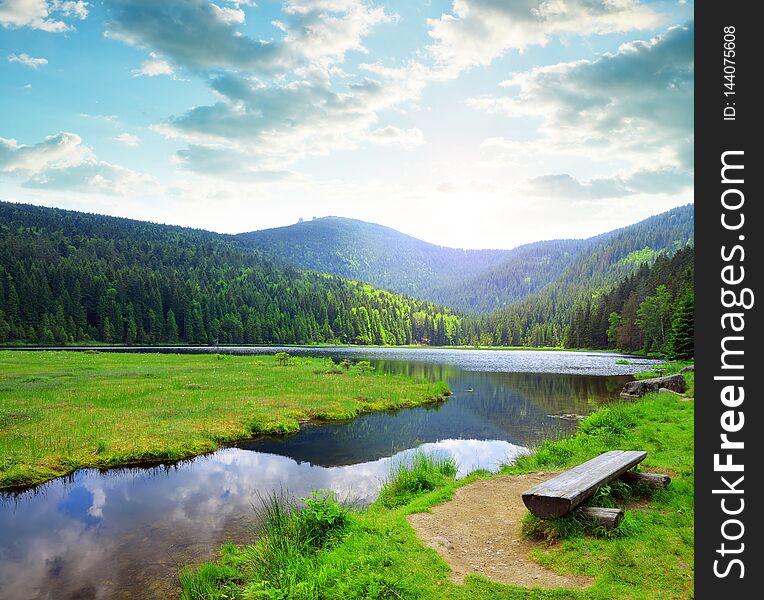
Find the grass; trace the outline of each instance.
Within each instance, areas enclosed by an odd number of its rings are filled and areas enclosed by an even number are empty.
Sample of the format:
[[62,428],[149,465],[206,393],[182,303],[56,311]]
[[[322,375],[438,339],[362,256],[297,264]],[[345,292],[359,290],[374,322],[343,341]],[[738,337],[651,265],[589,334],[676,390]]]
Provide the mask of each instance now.
[[275,434],[297,432],[301,423],[310,420],[345,420],[364,412],[402,408],[442,399],[450,392],[444,383],[427,383],[402,375],[385,374],[355,367],[339,368],[326,359],[292,358],[282,367],[273,356],[188,355],[91,352],[23,351],[0,351],[0,488],[33,484],[86,467],[105,467],[188,458],[214,450],[224,444],[262,433]]
[[451,456],[432,456],[418,450],[409,462],[403,461],[394,466],[391,474],[380,490],[378,500],[380,504],[388,508],[392,508],[405,505],[418,495],[441,487],[447,482],[455,479],[457,472],[457,464]]
[[[458,487],[493,475],[478,471],[459,481],[453,479],[454,463],[418,454],[409,466],[397,465],[386,483],[378,501],[366,509],[348,511],[341,534],[329,544],[275,563],[278,579],[263,579],[255,550],[262,541],[244,546],[224,545],[219,559],[194,571],[185,570],[181,579],[185,600],[228,598],[353,599],[513,600],[580,599],[594,600],[629,599],[674,599],[693,597],[693,472],[693,403],[673,394],[654,393],[639,400],[610,405],[586,418],[575,436],[545,443],[502,470],[502,474],[537,472],[569,468],[610,449],[643,449],[649,453],[641,468],[669,473],[673,479],[668,488],[647,495],[645,489],[636,489],[617,482],[603,487],[594,501],[599,506],[627,505],[625,518],[617,530],[608,533],[572,516],[545,522],[527,516],[523,524],[526,535],[543,539],[531,555],[536,561],[561,574],[591,575],[596,580],[589,589],[529,589],[497,583],[471,574],[461,586],[448,579],[449,568],[435,551],[422,545],[405,516],[424,511],[451,498]],[[202,581],[213,582],[202,589]],[[627,504],[639,500],[639,506]]]

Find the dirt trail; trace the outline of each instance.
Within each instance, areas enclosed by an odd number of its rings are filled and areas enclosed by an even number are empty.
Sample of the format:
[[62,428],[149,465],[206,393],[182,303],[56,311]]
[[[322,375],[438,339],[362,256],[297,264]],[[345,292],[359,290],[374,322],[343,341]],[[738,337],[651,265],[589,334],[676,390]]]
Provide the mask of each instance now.
[[521,520],[527,511],[521,499],[521,493],[536,484],[549,478],[556,473],[546,473],[512,476],[504,476],[488,480],[480,480],[458,489],[452,500],[433,508],[431,513],[417,513],[409,516],[408,520],[424,543],[438,551],[452,568],[451,579],[461,583],[467,573],[478,573],[494,581],[528,587],[558,588],[586,587],[593,582],[593,578],[580,576],[563,576],[543,567],[530,559],[528,554],[537,544],[521,536]]

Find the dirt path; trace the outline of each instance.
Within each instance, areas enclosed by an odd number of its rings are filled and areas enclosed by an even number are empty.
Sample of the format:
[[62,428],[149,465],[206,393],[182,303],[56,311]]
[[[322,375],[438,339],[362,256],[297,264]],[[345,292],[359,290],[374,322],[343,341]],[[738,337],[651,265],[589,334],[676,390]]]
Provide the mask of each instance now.
[[554,588],[558,587],[579,588],[591,585],[593,577],[563,576],[541,566],[529,558],[529,553],[537,545],[521,536],[521,520],[527,511],[521,499],[521,493],[536,484],[549,478],[556,473],[545,473],[503,477],[477,481],[458,489],[452,500],[433,508],[431,513],[420,513],[409,515],[408,520],[424,543],[438,551],[452,568],[452,580],[461,583],[467,573],[476,573],[495,581],[527,587]]

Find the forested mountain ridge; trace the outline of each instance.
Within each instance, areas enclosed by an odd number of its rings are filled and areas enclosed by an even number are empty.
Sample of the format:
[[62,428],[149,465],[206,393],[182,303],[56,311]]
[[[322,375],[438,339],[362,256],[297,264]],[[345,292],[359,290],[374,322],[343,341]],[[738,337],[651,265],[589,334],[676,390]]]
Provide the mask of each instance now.
[[324,217],[287,226],[238,234],[240,240],[274,258],[286,261],[303,268],[368,282],[376,286],[424,298],[429,296],[432,289],[445,283],[472,276],[498,265],[510,252],[506,250],[464,250],[434,245],[381,225],[342,217]]
[[[693,284],[694,280],[694,240],[692,206],[685,206],[653,217],[635,225],[587,240],[588,246],[556,280],[515,304],[480,318],[475,328],[483,336],[481,343],[487,345],[508,345],[616,348],[627,350],[661,351],[666,349],[667,337],[657,341],[642,326],[638,312],[642,303],[657,292],[658,285],[666,288],[659,297],[665,319],[671,320],[680,303],[686,304],[682,310],[694,310]],[[608,335],[608,320],[612,312],[619,314],[621,334]]]
[[94,341],[117,343],[310,343],[321,342],[375,344],[456,343],[461,336],[462,319],[443,307],[377,289],[370,285],[278,264],[231,236],[184,228],[36,206],[0,202],[0,342],[60,344]]
[[686,206],[591,240],[532,243],[517,250],[513,275],[543,270],[552,281],[509,307],[481,316],[466,316],[434,303],[375,288],[367,283],[302,269],[267,257],[237,236],[35,206],[0,202],[0,343],[67,344],[94,341],[110,343],[145,344],[172,343],[209,344],[340,343],[386,345],[402,344],[619,348],[625,350],[662,351],[679,357],[692,354],[694,258],[690,212]]
[[405,293],[470,313],[486,313],[512,305],[543,290],[548,285],[569,283],[584,284],[596,289],[616,283],[644,263],[652,263],[661,252],[671,254],[693,241],[693,206],[686,205],[620,229],[583,240],[552,240],[523,245],[511,250],[460,250],[432,245],[383,226],[337,217],[316,219],[285,227],[239,234],[239,238],[269,255],[301,267],[367,281],[377,286]]

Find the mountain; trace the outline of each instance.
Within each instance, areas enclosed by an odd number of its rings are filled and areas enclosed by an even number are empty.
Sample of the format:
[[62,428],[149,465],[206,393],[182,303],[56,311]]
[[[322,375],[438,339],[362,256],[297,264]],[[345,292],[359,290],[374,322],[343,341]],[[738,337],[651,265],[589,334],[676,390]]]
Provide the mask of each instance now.
[[[650,218],[631,226],[588,239],[558,277],[516,303],[479,319],[473,331],[480,331],[485,345],[513,345],[587,347],[617,347],[634,351],[645,338],[637,322],[639,305],[662,284],[670,291],[670,303],[679,302],[691,290],[694,279],[694,234],[692,205],[687,205]],[[629,325],[634,332],[617,336],[628,343],[611,344],[606,336],[610,312],[627,315],[623,325]],[[623,305],[631,296],[629,307]]]
[[462,250],[430,244],[381,225],[340,217],[324,217],[288,226],[239,234],[238,239],[268,255],[303,268],[368,282],[376,286],[424,298],[429,297],[434,288],[476,275],[500,264],[510,254],[504,250]]
[[[510,251],[462,251],[434,246],[382,227],[341,219],[322,220],[311,226],[304,245],[290,232],[291,241],[259,248],[250,234],[238,236],[49,208],[0,202],[0,343],[59,344],[88,342],[127,343],[255,344],[308,343],[567,346],[670,351],[677,356],[691,353],[694,271],[692,206],[685,206],[621,229],[585,240],[561,240],[527,245]],[[335,235],[334,248],[348,248],[341,235],[358,235],[359,230],[376,232],[356,255],[345,251],[342,258],[366,256],[365,262],[345,262],[346,268],[380,269],[387,265],[387,274],[420,286],[434,297],[450,298],[472,308],[507,304],[504,308],[481,314],[466,315],[434,302],[379,289],[371,284],[292,265],[288,258],[313,256],[317,268],[331,268],[330,236]],[[461,272],[444,274],[447,266]]]
[[673,254],[660,253],[652,265],[642,262],[637,270],[611,285],[592,287],[591,280],[578,283],[563,278],[512,306],[466,322],[470,343],[492,346],[547,346],[577,348],[615,348],[625,351],[662,352],[671,358],[691,358],[694,350],[694,246],[686,245]]
[[113,343],[292,343],[339,342],[367,344],[460,343],[463,318],[433,304],[377,289],[368,284],[279,264],[234,237],[204,231],[49,208],[0,202],[0,343],[62,344],[98,341]]
[[673,253],[693,240],[693,206],[686,205],[627,227],[583,240],[553,240],[524,245],[511,250],[459,250],[430,244],[383,226],[345,218],[329,217],[278,228],[239,234],[238,239],[274,258],[305,268],[369,282],[376,286],[401,292],[471,313],[486,313],[507,307],[535,294],[551,284],[568,282],[585,284],[597,288],[614,283],[635,270],[643,263],[652,263],[661,252]]

